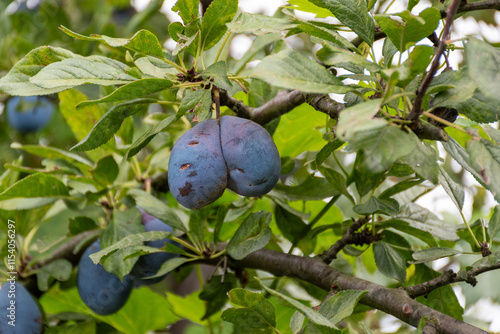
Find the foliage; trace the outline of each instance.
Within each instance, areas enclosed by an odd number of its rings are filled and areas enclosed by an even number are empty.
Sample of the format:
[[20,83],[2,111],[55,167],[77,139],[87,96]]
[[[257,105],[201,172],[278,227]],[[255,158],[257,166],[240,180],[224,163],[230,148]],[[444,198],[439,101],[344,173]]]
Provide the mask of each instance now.
[[[499,118],[498,100],[500,49],[491,43],[472,37],[449,42],[447,29],[456,16],[479,8],[456,0],[415,7],[418,1],[409,1],[406,10],[394,14],[387,1],[329,0],[291,0],[272,16],[240,12],[237,0],[214,0],[203,15],[199,12],[197,0],[178,0],[174,7],[183,21],[171,23],[158,11],[164,1],[152,1],[146,9],[122,20],[117,16],[130,6],[128,1],[67,2],[63,10],[50,7],[59,1],[42,1],[39,9],[6,15],[7,1],[0,0],[0,91],[13,96],[46,96],[60,105],[58,115],[44,132],[24,136],[1,124],[0,139],[5,150],[0,186],[0,255],[8,259],[8,222],[15,222],[16,242],[15,265],[5,260],[2,272],[18,271],[20,280],[31,284],[46,317],[46,332],[104,332],[143,333],[162,329],[183,319],[190,320],[190,332],[214,332],[312,333],[345,333],[375,330],[382,311],[400,318],[403,333],[430,325],[439,331],[479,330],[449,317],[464,320],[464,310],[450,284],[460,282],[468,303],[484,296],[499,300],[498,291],[473,291],[477,275],[482,274],[478,287],[496,281],[499,258],[500,207],[484,205],[487,191],[500,204],[500,134],[492,122]],[[227,189],[219,199],[196,211],[178,205],[166,184],[170,153],[176,140],[196,123],[225,115],[247,118],[263,125],[272,137],[281,156],[281,180],[268,195],[245,198]],[[102,250],[89,257],[120,279],[128,276],[139,256],[159,252],[178,253],[163,263],[154,277],[169,274],[166,282],[133,290],[126,304],[116,313],[105,316],[94,314],[79,298],[75,279],[77,262],[83,251],[100,236]],[[446,208],[446,214],[426,208],[420,198],[434,189],[443,189],[457,208]],[[138,222],[136,205],[173,228],[173,232],[145,231]],[[252,37],[252,45],[240,60],[232,58],[229,49],[234,37],[246,34]],[[169,285],[189,279],[193,266],[200,286],[181,297]],[[459,269],[455,273],[435,271],[432,261],[445,258]],[[448,56],[462,50],[465,57],[458,69],[448,65]],[[167,238],[175,241],[158,250],[144,243]],[[163,47],[169,35],[177,44],[171,52]],[[473,190],[472,215],[465,217],[470,195]],[[217,267],[204,275],[200,263]],[[303,47],[291,47],[290,40],[301,40]],[[471,174],[478,184],[469,186]],[[318,19],[335,16],[336,21]],[[305,20],[299,11],[310,13]]]

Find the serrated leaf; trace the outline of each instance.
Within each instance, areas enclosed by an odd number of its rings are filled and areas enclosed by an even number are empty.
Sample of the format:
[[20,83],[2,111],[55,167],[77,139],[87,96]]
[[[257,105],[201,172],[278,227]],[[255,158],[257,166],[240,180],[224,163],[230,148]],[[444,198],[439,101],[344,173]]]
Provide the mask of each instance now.
[[468,66],[468,70],[469,78],[475,81],[483,94],[498,101],[500,99],[497,93],[500,91],[500,73],[499,69],[500,59],[500,50],[483,41],[471,37],[465,45],[465,61]]
[[315,14],[317,18],[325,18],[331,16],[332,14],[329,10],[323,7],[318,5],[312,1],[306,0],[288,0],[290,1],[286,1],[290,4],[295,6],[291,8],[298,10]]
[[439,247],[434,237],[429,232],[418,229],[411,226],[406,222],[398,220],[389,220],[382,223],[382,225],[387,227],[391,227],[397,230],[417,238],[428,244],[431,247]]
[[241,13],[234,22],[227,23],[229,30],[234,33],[250,33],[256,35],[263,35],[269,33],[279,33],[283,31],[292,29],[298,26],[298,24],[294,23],[287,19],[280,18],[257,14]]
[[409,132],[409,138],[414,144],[413,148],[408,155],[406,155],[401,159],[408,163],[412,168],[416,172],[428,180],[435,184],[438,182],[439,168],[437,161],[439,157],[435,149],[426,143],[421,141],[413,132]]
[[156,102],[156,100],[148,99],[137,99],[129,101],[117,105],[111,108],[93,127],[89,134],[77,144],[70,149],[74,151],[83,151],[92,150],[107,143],[119,129],[124,120],[128,117],[144,110],[147,108],[148,104]]
[[239,261],[251,253],[264,247],[269,241],[271,237],[271,231],[268,226],[271,220],[271,214],[267,212],[262,211],[250,214],[239,227],[227,245],[226,249],[228,254],[233,258]]
[[346,86],[326,69],[317,63],[294,50],[287,49],[278,53],[265,57],[256,67],[252,73],[252,77],[257,78],[275,86],[288,89],[296,89],[304,92],[313,93],[347,93],[353,89]]
[[199,90],[192,91],[186,94],[183,98],[180,105],[176,116],[176,120],[179,120],[188,110],[193,109],[198,105],[202,106],[201,109],[205,109],[203,106],[208,104],[210,106],[212,102],[211,91],[203,89],[197,89]]
[[354,312],[354,308],[361,298],[369,292],[368,290],[344,290],[340,291],[323,302],[319,308],[318,312],[326,317],[331,323],[336,324],[342,320],[349,316]]
[[449,155],[450,154],[454,158],[456,162],[470,173],[481,185],[485,186],[485,185],[479,173],[475,169],[472,165],[469,155],[465,149],[456,141],[452,138],[449,138],[449,140],[441,143]]
[[164,58],[163,50],[155,34],[147,30],[141,30],[136,33],[130,38],[115,38],[104,35],[99,35],[95,34],[89,37],[76,33],[61,25],[60,29],[70,36],[79,39],[90,41],[96,41],[103,42],[112,47],[123,47],[131,51],[153,56],[160,58]]
[[118,165],[112,156],[108,156],[98,161],[97,165],[91,172],[95,180],[103,185],[111,185],[117,177],[119,172],[119,168]]
[[203,16],[201,27],[201,43],[203,50],[207,50],[214,46],[222,37],[228,29],[226,25],[228,23],[233,19],[238,9],[238,1],[232,0],[214,0],[209,6]]
[[366,2],[363,0],[322,0],[326,8],[327,8],[334,14],[337,19],[348,27],[369,45],[372,46],[374,39],[375,25],[373,20],[368,11]]
[[174,84],[172,81],[167,79],[151,78],[146,78],[137,80],[122,86],[118,88],[110,94],[102,98],[96,100],[84,101],[80,102],[76,107],[78,109],[89,106],[95,104],[109,102],[114,102],[126,100],[131,100],[161,91],[170,87]]
[[0,209],[7,210],[23,210],[32,209],[52,203],[59,199],[66,198],[70,196],[68,189],[60,180],[52,176],[44,174],[32,174],[22,179],[15,183],[0,194]]
[[434,248],[423,249],[415,252],[411,256],[417,261],[411,263],[415,264],[427,262],[446,257],[449,257],[457,254],[461,254],[463,252],[452,249],[443,247],[432,247]]
[[332,188],[328,180],[324,178],[310,176],[303,182],[297,186],[288,186],[279,184],[275,186],[274,190],[290,201],[303,200],[320,200],[340,194],[338,190]]
[[275,208],[275,217],[276,223],[285,238],[289,240],[294,244],[304,237],[304,236],[309,231],[308,227],[301,218],[289,212],[277,204]]
[[261,294],[249,291],[244,289],[237,288],[232,290],[228,294],[231,302],[242,307],[243,308],[232,308],[225,310],[221,316],[223,320],[234,323],[241,322],[247,324],[249,328],[267,328],[276,326],[276,320],[275,309],[272,303],[263,297]]
[[338,67],[343,67],[342,64],[347,63],[364,68],[373,73],[380,71],[381,68],[377,64],[367,60],[366,58],[360,55],[347,50],[338,46],[331,44],[324,43],[323,46],[316,54],[319,60],[328,65]]
[[189,24],[191,22],[198,17],[199,13],[199,1],[197,0],[178,0],[175,5],[172,9],[174,11],[178,12],[179,16],[181,16],[182,19],[185,25]]
[[213,64],[208,67],[200,73],[204,80],[214,81],[212,82],[217,86],[225,90],[229,90],[233,87],[227,76],[227,69],[225,61],[220,61]]
[[476,89],[471,97],[468,99],[455,105],[459,113],[464,115],[471,120],[480,123],[488,123],[497,121],[500,117],[500,104],[497,99],[488,96],[478,89]]
[[206,312],[202,319],[207,319],[212,315],[218,312],[226,303],[228,299],[228,293],[232,288],[235,284],[234,276],[226,274],[222,283],[221,276],[212,276],[206,283],[203,287],[203,291],[200,293],[199,298],[207,302]]
[[321,173],[323,174],[333,188],[333,189],[342,194],[354,202],[354,201],[350,193],[348,192],[347,187],[346,181],[343,175],[336,171],[332,169],[328,168],[320,168]]
[[43,266],[36,271],[37,281],[38,288],[42,291],[46,291],[49,289],[49,285],[52,283],[53,279],[60,281],[65,281],[69,279],[71,275],[73,266],[70,262],[64,259],[57,259]]
[[404,180],[386,189],[383,193],[378,196],[381,199],[389,198],[397,194],[413,187],[417,185],[422,183],[424,180],[419,178],[420,179],[409,178],[411,179]]
[[158,199],[150,194],[142,190],[136,189],[130,189],[128,193],[133,197],[136,202],[137,206],[139,207],[149,214],[157,218],[166,224],[187,234],[188,230],[174,210]]
[[68,231],[68,236],[73,236],[85,231],[96,229],[98,228],[98,226],[94,220],[88,217],[80,216],[76,216],[78,217],[70,218],[69,221],[68,227],[69,233]]
[[307,317],[313,323],[318,325],[328,327],[326,328],[336,329],[335,325],[322,315],[315,311],[311,308],[290,297],[284,295],[270,288],[263,284],[261,280],[257,276],[255,278],[259,284],[269,293],[285,301],[285,306],[296,309]]
[[459,210],[463,209],[465,194],[464,188],[459,184],[454,181],[441,166],[439,170],[440,172],[438,178],[439,183],[443,188],[455,204]]
[[368,215],[377,213],[378,214],[393,215],[399,211],[399,204],[395,199],[389,198],[381,199],[373,196],[369,199],[367,203],[357,205],[353,207],[353,211],[361,215]]
[[149,129],[130,146],[125,155],[123,159],[127,159],[135,155],[152,140],[155,136],[166,128],[175,120],[175,116],[169,116]]
[[375,261],[378,269],[384,275],[390,278],[396,279],[402,283],[404,283],[406,278],[406,266],[405,261],[402,255],[394,248],[389,244],[385,242],[381,241],[375,244],[373,248]]
[[52,63],[46,66],[40,71],[29,79],[31,83],[46,89],[61,88],[66,89],[85,84],[94,84],[107,86],[112,85],[125,84],[138,79],[128,74],[126,65],[113,59],[100,56],[90,56],[88,57],[72,58],[64,59],[61,61]]
[[[329,42],[337,44],[341,46],[350,50],[355,50],[357,49],[351,42],[341,35],[335,30],[339,29],[334,26],[329,26],[322,22],[308,21],[296,21],[299,22],[299,29],[308,34],[322,39]],[[325,45],[332,45],[330,44],[322,43]]]
[[316,156],[316,166],[319,167],[330,155],[333,152],[339,148],[344,144],[343,142],[337,139],[333,140],[335,141],[330,142],[323,147],[318,153]]
[[0,90],[11,95],[24,96],[43,95],[57,93],[70,87],[60,87],[48,89],[47,88],[43,88],[30,82],[30,78],[34,76],[47,66],[53,63],[59,62],[65,59],[80,57],[69,51],[62,48],[58,48],[49,46],[42,46],[31,51],[17,63],[14,66],[4,77],[0,78]]
[[[409,10],[407,10],[399,14],[381,15],[374,16],[378,24],[391,40],[396,47],[400,52],[407,50],[408,46],[417,42],[433,33],[436,29],[441,18],[439,10],[433,7],[429,7],[424,10],[417,16],[413,15]],[[390,18],[391,15],[397,15],[403,20],[403,24]]]
[[154,276],[146,277],[146,279],[149,279],[163,276],[169,273],[184,264],[193,261],[197,259],[180,257],[176,257],[168,260],[164,262],[158,271]]
[[488,226],[488,234],[491,240],[497,235],[500,230],[500,206],[496,205],[492,216],[489,221]]
[[500,178],[497,177],[500,175],[500,147],[497,146],[486,140],[483,139],[479,140],[470,140],[467,150],[470,156],[470,160],[475,168],[486,188],[491,191],[496,201],[500,203]]
[[387,122],[385,120],[377,118],[377,119],[372,118],[377,114],[380,107],[381,99],[375,99],[370,101],[361,103],[345,109],[340,114],[336,132],[340,140],[345,141],[355,141],[359,135],[359,133],[380,128],[386,126]]
[[444,240],[449,240],[453,241],[459,239],[456,233],[457,227],[455,224],[439,219],[439,217],[430,211],[414,203],[407,203],[402,206],[399,213],[392,218],[396,220],[401,220],[408,223],[411,226],[424,231],[430,232],[433,236],[438,237]]

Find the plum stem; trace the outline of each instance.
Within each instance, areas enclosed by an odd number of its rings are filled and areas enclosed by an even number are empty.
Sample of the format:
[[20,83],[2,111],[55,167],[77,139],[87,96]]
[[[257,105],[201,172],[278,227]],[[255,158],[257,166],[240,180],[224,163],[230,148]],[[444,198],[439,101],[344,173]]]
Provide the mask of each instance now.
[[217,124],[220,125],[220,92],[218,87],[214,86],[212,90],[213,91],[216,108],[216,116]]

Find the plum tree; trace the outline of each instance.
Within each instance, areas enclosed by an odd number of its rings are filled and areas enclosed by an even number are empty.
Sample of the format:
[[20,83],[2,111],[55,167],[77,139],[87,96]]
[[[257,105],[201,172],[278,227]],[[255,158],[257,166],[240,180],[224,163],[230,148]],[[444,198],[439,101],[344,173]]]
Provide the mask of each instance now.
[[42,333],[43,324],[42,317],[39,307],[30,294],[24,287],[23,285],[13,281],[7,281],[0,289],[0,311],[1,309],[0,333],[5,334],[37,334]]
[[220,120],[220,127],[215,120],[205,120],[186,132],[174,145],[169,163],[169,186],[174,197],[184,206],[191,209],[198,209],[211,203],[220,197],[226,187],[243,196],[254,197],[265,195],[275,186],[279,178],[281,165],[278,151],[270,135],[263,127],[252,121],[232,116],[223,116]]
[[[134,278],[135,283],[138,285],[150,285],[159,282],[165,278],[167,274],[155,278],[147,279],[145,278],[149,276],[155,275],[161,267],[163,263],[170,259],[178,256],[178,254],[162,252],[157,253],[153,253],[140,256],[131,273]],[[141,219],[146,231],[146,232],[153,231],[159,231],[172,232],[172,227],[171,227],[158,219],[141,210]],[[175,243],[170,239],[166,238],[161,240],[153,241],[146,241],[144,245],[151,247],[161,248],[165,246],[165,243]]]
[[51,118],[54,108],[53,103],[46,97],[35,96],[21,97],[15,96],[8,100],[6,104],[6,108],[7,120],[11,127],[17,130],[17,131],[25,133],[38,131],[47,125]]
[[130,276],[126,276],[122,281],[116,276],[106,271],[101,264],[95,264],[88,256],[99,251],[100,247],[99,239],[85,250],[78,265],[77,280],[77,285],[79,294],[83,302],[95,313],[101,315],[108,315],[116,312],[126,303],[133,287],[133,281]]

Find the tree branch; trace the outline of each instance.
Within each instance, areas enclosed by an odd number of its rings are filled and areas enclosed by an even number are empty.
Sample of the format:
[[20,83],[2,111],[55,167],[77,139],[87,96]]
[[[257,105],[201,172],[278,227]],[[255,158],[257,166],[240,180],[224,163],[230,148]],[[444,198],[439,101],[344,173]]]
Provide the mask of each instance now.
[[413,125],[414,124],[419,122],[419,118],[422,113],[422,103],[426,92],[439,67],[441,55],[444,53],[450,35],[451,25],[453,21],[457,11],[459,5],[461,0],[453,0],[447,11],[447,16],[441,40],[437,48],[431,67],[422,81],[417,90],[412,109],[407,119],[413,121]]
[[487,333],[487,332],[437,311],[414,300],[402,289],[391,289],[344,273],[326,264],[318,258],[300,257],[266,249],[261,249],[240,260],[230,260],[230,266],[237,268],[252,268],[266,271],[278,276],[286,276],[306,281],[330,292],[333,286],[342,290],[352,289],[369,291],[359,302],[392,315],[413,326],[417,327],[420,321],[424,317],[428,319],[428,325],[433,327],[437,333],[454,334],[461,333],[466,334]]
[[358,245],[365,244],[369,244],[376,241],[377,237],[372,235],[371,231],[367,230],[368,234],[364,233],[365,232],[356,233],[356,231],[366,224],[369,220],[366,216],[352,223],[346,234],[327,250],[317,257],[327,264],[328,264],[337,258],[337,254],[346,246],[350,244],[354,244]]
[[411,298],[415,298],[421,296],[425,296],[434,290],[440,287],[450,284],[460,282],[465,282],[473,286],[477,284],[476,276],[482,273],[498,269],[500,269],[500,261],[490,266],[479,267],[473,268],[467,271],[462,275],[458,275],[451,270],[446,271],[440,276],[431,280],[417,285],[411,286],[406,288],[406,290],[409,294]]

